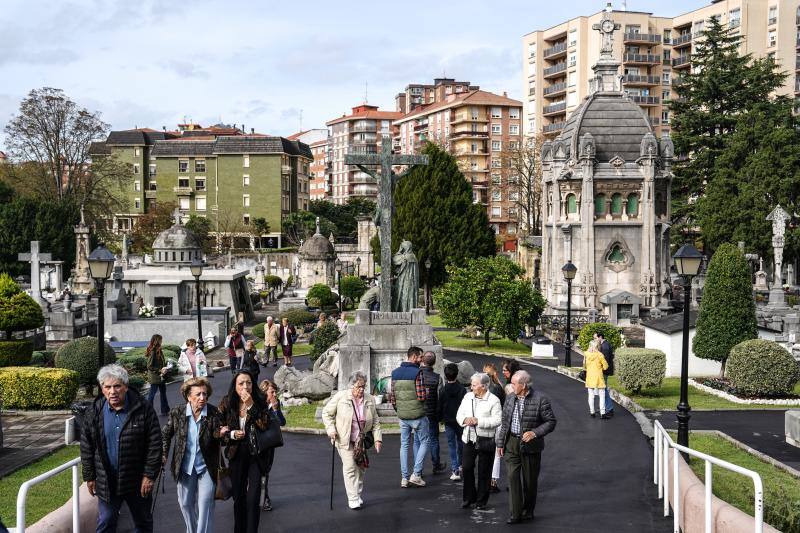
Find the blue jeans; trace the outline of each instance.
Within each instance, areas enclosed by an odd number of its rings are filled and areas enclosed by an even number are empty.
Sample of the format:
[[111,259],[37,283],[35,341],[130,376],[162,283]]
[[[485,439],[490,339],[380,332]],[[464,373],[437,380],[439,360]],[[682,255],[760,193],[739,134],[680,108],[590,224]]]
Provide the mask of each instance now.
[[413,445],[414,465],[413,474],[421,476],[422,471],[429,444],[429,426],[427,417],[424,416],[416,419],[406,420],[400,419],[401,438],[400,457],[401,474],[404,479],[409,479],[408,464],[408,454],[409,444],[412,439],[412,430],[415,434],[413,441]]
[[447,439],[451,464],[451,472],[458,472],[461,466],[463,453],[463,445],[462,436],[463,428],[459,426],[454,427],[447,424],[445,424],[445,431]]
[[152,501],[152,497],[142,498],[139,489],[130,493],[121,496],[113,494],[110,501],[106,502],[98,498],[98,515],[96,533],[115,533],[117,529],[117,524],[120,512],[123,502],[127,504],[131,514],[134,524],[134,531],[137,533],[153,533],[153,517],[151,511]]
[[[433,468],[436,469],[440,466],[440,455],[439,432],[439,426],[438,421],[434,418],[428,417],[429,437],[429,447]],[[414,438],[414,447],[415,453],[419,446],[419,437],[418,433],[415,433]]]
[[606,386],[604,395],[605,407],[605,413],[613,412],[614,408],[614,405],[610,394],[610,390],[608,386],[608,375],[604,375],[604,381]]
[[179,504],[186,524],[187,533],[213,533],[214,529],[213,524],[215,501],[215,482],[210,472],[207,470],[199,475],[195,472],[188,474],[181,472],[177,485],[177,492]]
[[166,385],[162,382],[161,384],[155,385],[151,384],[148,395],[148,402],[155,408],[155,406],[153,402],[156,394],[156,392],[160,392],[161,414],[163,415],[168,414],[170,409],[168,403],[166,393]]

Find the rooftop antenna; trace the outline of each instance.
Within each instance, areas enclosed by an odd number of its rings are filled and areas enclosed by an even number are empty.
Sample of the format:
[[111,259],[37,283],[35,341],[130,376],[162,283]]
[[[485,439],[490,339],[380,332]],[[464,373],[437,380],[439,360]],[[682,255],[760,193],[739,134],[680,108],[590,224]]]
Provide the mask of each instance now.
[[299,112],[299,120],[300,122],[299,127],[299,131],[303,131],[303,109],[300,109]]
[[622,0],[621,5],[621,10],[623,11],[627,11],[627,0]]
[[368,82],[365,81],[365,90],[364,103],[367,104],[368,102]]

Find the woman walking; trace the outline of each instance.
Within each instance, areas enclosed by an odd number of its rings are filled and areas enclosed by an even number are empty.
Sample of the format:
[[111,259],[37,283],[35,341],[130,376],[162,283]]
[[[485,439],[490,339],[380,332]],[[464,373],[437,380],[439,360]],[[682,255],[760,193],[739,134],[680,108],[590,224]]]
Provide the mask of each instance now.
[[221,435],[227,436],[226,456],[229,460],[234,506],[234,533],[256,533],[258,529],[260,513],[261,479],[266,470],[266,464],[262,455],[257,448],[257,431],[267,429],[270,419],[265,399],[259,388],[253,385],[253,379],[248,372],[240,370],[235,373],[228,392],[219,405],[220,416],[223,426],[220,431]]
[[257,356],[257,349],[253,340],[247,340],[245,346],[241,363],[241,369],[250,373],[254,383],[257,383],[258,377],[260,372],[260,368]]
[[146,360],[147,380],[150,385],[150,389],[148,395],[148,402],[155,408],[153,403],[156,393],[160,391],[160,397],[161,415],[167,415],[170,409],[166,395],[166,387],[164,381],[164,377],[170,367],[167,362],[162,350],[162,336],[158,334],[153,334],[145,352]]
[[243,336],[236,327],[232,327],[229,331],[229,334],[226,338],[224,345],[228,354],[231,371],[234,375],[237,369],[241,368],[242,357],[245,344],[245,340]]
[[[484,365],[483,370],[490,378],[490,382],[489,391],[499,399],[501,406],[501,410],[505,400],[506,394],[505,390],[498,377],[498,373],[496,367],[493,363],[488,363]],[[498,481],[500,477],[501,459],[499,455],[495,454],[492,469],[492,477],[489,489],[491,493],[499,493]],[[499,425],[496,431],[499,431]]]
[[462,509],[473,507],[478,510],[485,509],[488,500],[493,457],[496,455],[495,438],[496,429],[500,426],[502,418],[502,409],[499,399],[489,391],[490,379],[486,373],[475,373],[471,379],[471,391],[464,396],[456,416],[458,423],[464,428],[462,438],[464,443],[462,468],[463,488],[463,498]]
[[281,324],[278,332],[279,342],[281,346],[284,359],[284,364],[287,366],[292,366],[292,355],[293,345],[295,342],[297,336],[296,329],[293,325],[290,325],[288,317],[283,317],[281,320]]
[[[266,399],[269,411],[274,414],[281,426],[286,426],[286,420],[281,410],[280,402],[278,398],[278,389],[276,384],[268,380],[264,380],[258,385]],[[263,511],[272,511],[272,506],[268,488],[270,472],[274,461],[275,448],[270,448],[263,454],[266,465],[266,473],[264,477],[264,500],[262,508]]]
[[214,533],[213,521],[215,504],[216,476],[219,464],[220,448],[220,422],[218,409],[207,402],[213,390],[207,378],[191,377],[182,384],[181,393],[186,402],[173,409],[162,431],[163,461],[166,465],[173,437],[175,442],[170,469],[177,484],[177,495],[188,533]]
[[604,396],[606,386],[603,371],[608,368],[608,364],[602,353],[599,352],[597,341],[593,339],[590,343],[589,348],[584,357],[584,362],[583,367],[586,372],[585,385],[587,389],[590,414],[592,418],[596,417],[595,404],[594,399],[596,395],[599,399],[600,414],[601,419],[611,418],[606,414]]
[[380,454],[382,443],[381,428],[374,401],[371,395],[365,391],[368,378],[362,371],[354,371],[349,378],[349,388],[339,392],[329,400],[322,412],[323,421],[328,436],[338,452],[342,461],[344,482],[350,510],[359,510],[363,504],[362,495],[365,470],[369,464],[365,452],[371,432],[376,452]]
[[184,381],[197,377],[208,377],[208,372],[207,361],[205,355],[197,346],[195,339],[191,338],[185,341],[186,348],[181,353],[178,363],[178,367]]

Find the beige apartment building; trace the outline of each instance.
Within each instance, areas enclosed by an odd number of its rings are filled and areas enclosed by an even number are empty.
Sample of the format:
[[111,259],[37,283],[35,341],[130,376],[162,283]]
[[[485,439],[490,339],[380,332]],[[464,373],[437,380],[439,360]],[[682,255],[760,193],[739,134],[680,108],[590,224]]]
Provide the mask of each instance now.
[[[789,95],[800,95],[800,10],[800,0],[716,0],[701,8],[673,18],[654,16],[651,12],[613,11],[613,19],[621,26],[613,45],[613,57],[622,63],[623,88],[645,113],[658,134],[669,129],[670,115],[669,106],[674,80],[691,67],[691,52],[700,39],[709,18],[716,17],[742,35],[741,51],[759,57],[770,55],[790,74],[781,93]],[[526,136],[541,132],[553,137],[561,131],[568,115],[589,93],[589,81],[593,74],[591,68],[599,59],[601,40],[598,31],[592,28],[602,19],[602,11],[592,15],[577,17],[547,29],[533,32],[523,37],[524,126]]]
[[442,101],[448,96],[452,94],[466,93],[470,91],[479,90],[479,86],[471,85],[469,81],[463,82],[457,81],[451,78],[435,78],[433,84],[410,84],[406,86],[405,90],[396,96],[396,111],[403,113],[408,113],[419,107]]
[[446,147],[454,154],[463,173],[472,186],[474,202],[486,206],[490,222],[496,233],[508,238],[509,245],[513,250],[518,228],[518,180],[511,172],[507,165],[503,165],[504,151],[518,146],[522,138],[521,124],[522,102],[481,90],[472,90],[465,93],[453,93],[438,102],[415,109],[394,121],[396,136],[394,140],[395,150],[406,154],[417,153],[427,140],[431,141]]

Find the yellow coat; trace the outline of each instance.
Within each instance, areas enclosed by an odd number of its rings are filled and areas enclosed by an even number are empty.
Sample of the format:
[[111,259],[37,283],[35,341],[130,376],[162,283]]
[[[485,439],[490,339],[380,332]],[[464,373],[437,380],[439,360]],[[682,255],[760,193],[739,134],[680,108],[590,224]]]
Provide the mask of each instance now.
[[583,367],[586,371],[586,377],[585,384],[586,388],[604,388],[606,387],[603,375],[603,371],[608,368],[608,364],[603,355],[597,351],[587,351],[584,356],[584,365]]

